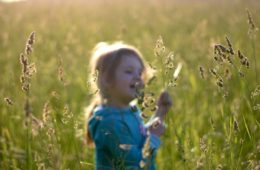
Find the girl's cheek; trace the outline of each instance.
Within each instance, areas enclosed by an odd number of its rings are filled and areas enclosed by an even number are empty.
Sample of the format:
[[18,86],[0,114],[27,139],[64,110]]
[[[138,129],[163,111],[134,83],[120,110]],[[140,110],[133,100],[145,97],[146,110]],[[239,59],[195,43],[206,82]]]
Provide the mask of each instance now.
[[122,76],[122,79],[129,80],[127,79],[131,79],[132,75],[128,74],[124,74],[124,76]]

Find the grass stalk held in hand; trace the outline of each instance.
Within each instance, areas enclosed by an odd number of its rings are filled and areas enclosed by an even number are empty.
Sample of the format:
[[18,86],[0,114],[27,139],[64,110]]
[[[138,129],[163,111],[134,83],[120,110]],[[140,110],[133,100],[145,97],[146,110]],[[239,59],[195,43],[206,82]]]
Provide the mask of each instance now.
[[162,76],[162,85],[164,90],[167,91],[169,87],[174,87],[177,85],[176,82],[178,79],[179,74],[182,68],[182,63],[178,63],[177,68],[175,68],[174,59],[174,54],[173,52],[169,52],[166,56],[166,48],[165,48],[163,40],[161,36],[160,35],[157,41],[156,40],[156,45],[154,49],[154,54],[155,52],[156,59],[160,65],[158,71],[159,69],[159,75]]

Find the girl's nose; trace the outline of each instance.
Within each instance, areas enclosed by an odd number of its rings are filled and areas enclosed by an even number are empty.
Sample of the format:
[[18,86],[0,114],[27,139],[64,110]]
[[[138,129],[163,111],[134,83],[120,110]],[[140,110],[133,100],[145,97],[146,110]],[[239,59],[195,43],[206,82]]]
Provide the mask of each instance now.
[[134,80],[135,80],[137,84],[135,84],[139,87],[137,88],[143,88],[144,87],[144,83],[142,79],[142,76],[140,74],[136,74],[134,78]]

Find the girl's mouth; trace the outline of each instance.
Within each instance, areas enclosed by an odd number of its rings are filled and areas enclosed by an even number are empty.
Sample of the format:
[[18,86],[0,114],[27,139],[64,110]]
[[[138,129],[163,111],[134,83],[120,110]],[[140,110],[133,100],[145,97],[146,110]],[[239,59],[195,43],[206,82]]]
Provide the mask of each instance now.
[[130,88],[133,89],[137,91],[143,88],[142,83],[138,82],[134,82],[136,83],[130,84]]
[[132,89],[136,89],[136,88],[135,84],[131,84],[130,87]]

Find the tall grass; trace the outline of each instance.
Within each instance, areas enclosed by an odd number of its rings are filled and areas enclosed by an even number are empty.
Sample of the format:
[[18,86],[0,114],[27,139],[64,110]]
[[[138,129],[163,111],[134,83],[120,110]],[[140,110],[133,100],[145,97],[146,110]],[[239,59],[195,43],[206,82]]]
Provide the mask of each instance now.
[[[260,148],[259,81],[258,77],[259,69],[258,52],[260,48],[258,31],[255,30],[253,38],[248,32],[248,28],[252,28],[248,22],[251,18],[256,28],[260,25],[258,12],[260,8],[260,4],[256,1],[210,2],[198,3],[171,1],[136,1],[125,3],[118,1],[84,2],[80,1],[70,2],[34,2],[30,1],[11,4],[0,3],[0,80],[0,131],[0,169],[94,169],[94,150],[84,145],[84,107],[90,103],[90,89],[87,82],[87,69],[91,50],[97,42],[102,41],[122,40],[135,46],[142,52],[147,62],[157,69],[156,78],[152,81],[147,91],[154,93],[147,98],[152,104],[164,87],[172,83],[168,89],[174,101],[174,106],[167,116],[166,122],[168,126],[166,133],[162,138],[162,145],[157,154],[157,169],[259,169]],[[19,56],[24,50],[25,43],[29,44],[28,37],[33,30],[36,35],[33,50],[28,56],[29,60],[35,64],[31,68],[37,67],[37,72],[27,80],[31,86],[28,94],[23,92],[20,81],[21,67]],[[166,61],[160,61],[161,57],[155,54],[155,47],[159,36],[165,51],[164,56],[172,56],[168,63],[173,63],[173,68],[169,74],[164,72],[170,65],[162,67]],[[178,80],[170,79],[179,63],[183,64],[178,76]],[[149,116],[154,108],[152,107],[143,112]],[[28,126],[24,126],[25,116],[30,117]]]

